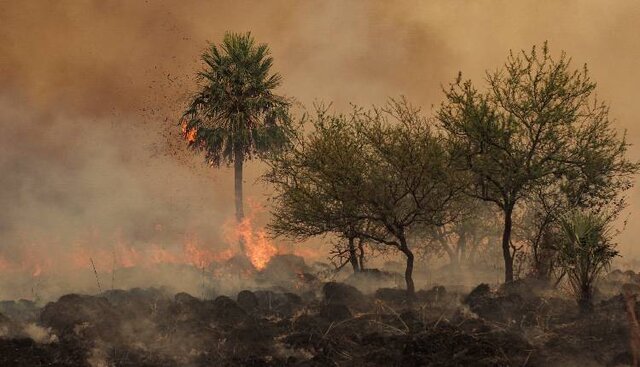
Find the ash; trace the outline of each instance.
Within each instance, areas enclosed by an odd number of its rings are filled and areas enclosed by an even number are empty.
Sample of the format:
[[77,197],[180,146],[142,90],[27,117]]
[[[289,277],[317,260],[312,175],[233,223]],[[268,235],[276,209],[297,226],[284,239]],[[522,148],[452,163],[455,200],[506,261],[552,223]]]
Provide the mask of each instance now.
[[[257,274],[254,287],[227,294],[216,294],[215,288],[197,296],[183,292],[173,293],[167,288],[135,288],[127,290],[111,290],[97,294],[68,294],[43,306],[26,300],[0,302],[0,366],[9,366],[312,366],[629,366],[632,359],[628,344],[629,324],[621,291],[623,285],[639,284],[640,275],[630,272],[613,271],[600,284],[597,304],[590,314],[580,313],[575,301],[545,282],[526,278],[498,288],[483,283],[473,288],[436,286],[418,292],[410,303],[404,290],[389,285],[380,271],[338,282],[323,277],[298,259],[282,257],[274,260],[274,265]],[[280,281],[267,286],[258,280],[277,276]],[[371,283],[385,285],[371,292]],[[388,273],[389,280],[398,275]]]

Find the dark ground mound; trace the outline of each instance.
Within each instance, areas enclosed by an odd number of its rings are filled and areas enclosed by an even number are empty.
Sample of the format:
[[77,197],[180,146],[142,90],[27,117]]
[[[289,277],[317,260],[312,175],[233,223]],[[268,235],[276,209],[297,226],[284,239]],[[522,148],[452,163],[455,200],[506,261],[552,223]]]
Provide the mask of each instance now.
[[[526,280],[495,289],[483,284],[464,295],[439,287],[419,291],[410,303],[405,291],[397,288],[382,288],[367,295],[349,284],[334,282],[320,284],[314,289],[290,291],[280,288],[241,291],[235,297],[219,296],[212,300],[204,300],[185,293],[170,295],[165,290],[151,289],[113,290],[97,296],[70,294],[41,308],[24,301],[0,304],[7,314],[0,314],[0,366],[302,366],[613,366],[629,364],[628,331],[624,299],[618,294],[599,302],[591,314],[580,314],[574,301],[558,294],[544,284]],[[636,277],[623,273],[610,275],[610,283],[627,281]],[[56,335],[49,338],[38,337],[38,333]],[[295,259],[284,259],[288,263],[295,263]]]

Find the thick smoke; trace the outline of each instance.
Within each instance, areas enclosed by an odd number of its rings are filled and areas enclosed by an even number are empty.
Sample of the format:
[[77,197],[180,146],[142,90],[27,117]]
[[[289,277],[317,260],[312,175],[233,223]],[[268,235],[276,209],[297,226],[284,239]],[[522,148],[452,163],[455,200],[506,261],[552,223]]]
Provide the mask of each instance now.
[[[225,31],[251,31],[259,41],[268,42],[275,58],[275,69],[285,76],[281,92],[308,106],[316,100],[333,101],[338,110],[352,102],[365,105],[383,103],[387,97],[403,94],[429,112],[441,99],[441,86],[453,80],[459,69],[480,83],[484,70],[498,67],[511,49],[521,49],[548,40],[553,53],[565,49],[577,67],[588,62],[601,98],[610,102],[621,129],[628,129],[630,142],[637,145],[640,134],[635,93],[640,77],[634,66],[640,54],[640,39],[636,36],[640,7],[637,1],[566,1],[561,3],[444,1],[436,2],[388,2],[384,1],[314,2],[96,1],[0,2],[0,215],[0,267],[18,261],[33,274],[38,274],[35,264],[44,264],[44,271],[65,270],[67,257],[77,247],[86,248],[82,275],[67,274],[93,284],[87,257],[98,257],[97,269],[108,274],[111,258],[97,255],[114,252],[114,244],[122,243],[140,252],[152,245],[162,249],[178,246],[195,234],[205,247],[223,251],[229,247],[220,231],[233,213],[232,181],[229,169],[213,170],[184,148],[177,123],[182,106],[195,87],[194,75],[201,67],[198,58],[208,41],[219,41]],[[261,172],[260,164],[250,164],[246,181],[247,194],[261,201],[267,188],[254,182]],[[636,226],[630,226],[619,239],[623,255],[636,255],[633,241],[640,233]],[[33,287],[31,279],[20,286],[5,281],[0,295],[29,297]],[[631,195],[631,212],[639,213],[640,198],[637,188]],[[631,158],[638,159],[638,146],[631,148]],[[640,214],[634,214],[629,219],[632,224]]]

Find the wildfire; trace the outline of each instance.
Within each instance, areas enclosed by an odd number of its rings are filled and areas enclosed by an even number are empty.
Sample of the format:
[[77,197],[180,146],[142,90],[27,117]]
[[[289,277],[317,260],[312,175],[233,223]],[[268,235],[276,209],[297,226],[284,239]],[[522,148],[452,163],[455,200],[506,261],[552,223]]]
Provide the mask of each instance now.
[[261,270],[265,268],[270,259],[278,253],[278,249],[268,238],[264,230],[254,230],[252,225],[251,218],[245,218],[238,226],[238,233],[239,237],[243,242],[245,248],[246,254],[253,265],[256,269]]
[[178,264],[182,262],[179,256],[167,248],[153,244],[150,247],[148,260],[149,258],[151,264]]
[[126,268],[130,268],[135,266],[141,263],[142,256],[140,252],[134,248],[131,247],[122,242],[119,242],[114,249],[114,253],[113,255],[115,264],[116,262],[121,267]]
[[187,141],[190,144],[195,142],[196,140],[197,133],[197,129],[193,128],[188,129],[187,126],[187,122],[186,120],[182,122],[182,132],[184,137]]
[[212,263],[225,261],[233,257],[234,253],[232,249],[228,248],[222,251],[215,251],[200,245],[197,238],[192,238],[191,240],[184,243],[183,247],[183,251],[187,262],[199,268],[210,266]]
[[42,269],[39,264],[36,264],[34,270],[32,272],[32,277],[39,277],[42,273]]
[[[226,246],[209,242],[198,237],[195,233],[187,232],[181,241],[170,243],[155,242],[151,243],[132,243],[119,232],[106,237],[94,229],[87,230],[69,245],[65,245],[60,239],[42,238],[33,237],[25,240],[18,253],[9,254],[0,252],[0,272],[26,275],[34,278],[61,273],[70,269],[91,269],[91,258],[98,272],[114,272],[118,269],[135,267],[152,268],[163,264],[188,265],[215,273],[215,269],[224,269],[213,265],[225,263],[243,250],[246,257],[257,271],[263,270],[274,255],[290,253],[307,258],[319,258],[317,251],[289,245],[276,245],[269,237],[265,229],[256,225],[256,215],[264,210],[258,203],[248,199],[248,207],[247,216],[239,223],[234,218],[227,221],[222,228],[222,235]],[[163,226],[157,223],[153,228],[156,232],[163,232]],[[55,248],[64,250],[51,255]]]
[[254,228],[255,216],[263,210],[262,206],[258,203],[252,200],[247,200],[250,208],[249,213],[240,223],[233,220],[226,223],[224,232],[226,243],[233,244],[241,243],[244,248],[244,252],[254,267],[258,270],[264,269],[272,257],[279,253],[279,249],[269,238],[265,230],[261,228],[257,229]]

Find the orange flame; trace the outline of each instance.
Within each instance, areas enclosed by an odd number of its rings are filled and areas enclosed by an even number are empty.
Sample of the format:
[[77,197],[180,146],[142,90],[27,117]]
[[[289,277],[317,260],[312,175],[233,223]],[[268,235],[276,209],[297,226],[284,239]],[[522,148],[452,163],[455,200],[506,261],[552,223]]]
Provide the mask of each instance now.
[[264,269],[272,257],[278,254],[278,250],[274,244],[269,240],[264,230],[253,230],[252,225],[251,218],[245,218],[238,226],[239,237],[244,243],[246,254],[253,265],[259,270]]
[[234,253],[230,248],[222,251],[214,251],[210,249],[202,247],[199,243],[197,238],[195,237],[184,243],[183,250],[186,262],[200,268],[208,266],[215,262],[225,261],[233,257]]
[[193,128],[187,128],[187,122],[185,119],[182,123],[182,132],[184,137],[187,141],[190,144],[195,142],[196,141],[197,129]]
[[42,273],[42,269],[40,265],[38,264],[36,264],[34,270],[32,272],[32,277],[39,277]]
[[249,214],[239,222],[234,221],[227,222],[224,229],[226,242],[232,244],[243,243],[245,254],[254,267],[258,270],[264,269],[272,257],[279,253],[278,247],[272,243],[264,229],[254,229],[254,219],[256,214],[263,210],[259,203],[249,200],[248,201],[250,208]]
[[[194,233],[186,233],[182,242],[173,244],[160,242],[135,244],[123,238],[122,234],[118,232],[106,238],[93,228],[80,233],[78,238],[69,246],[65,246],[65,251],[55,256],[55,264],[48,254],[53,244],[60,242],[58,248],[64,248],[60,239],[40,238],[26,234],[18,253],[3,253],[0,249],[0,272],[20,274],[36,278],[63,272],[70,267],[74,269],[90,269],[92,259],[98,272],[109,272],[119,268],[145,267],[149,268],[162,264],[189,265],[199,268],[209,267],[215,263],[225,262],[240,252],[237,245],[243,243],[244,253],[257,271],[265,268],[273,256],[284,253],[291,253],[308,258],[319,258],[318,251],[284,244],[275,245],[264,229],[257,226],[256,215],[264,210],[261,205],[249,199],[247,215],[242,221],[230,220],[222,227],[223,238],[229,246],[222,249],[218,246],[214,246],[201,240]],[[162,224],[155,224],[153,228],[160,238],[164,229]],[[247,274],[254,273],[252,268]]]
[[121,242],[114,248],[114,252],[113,256],[115,257],[114,261],[121,267],[126,268],[130,268],[135,266],[141,263],[141,255],[136,249],[129,246]]
[[178,264],[182,262],[179,257],[179,256],[174,253],[168,249],[154,244],[150,246],[149,257],[152,264]]

